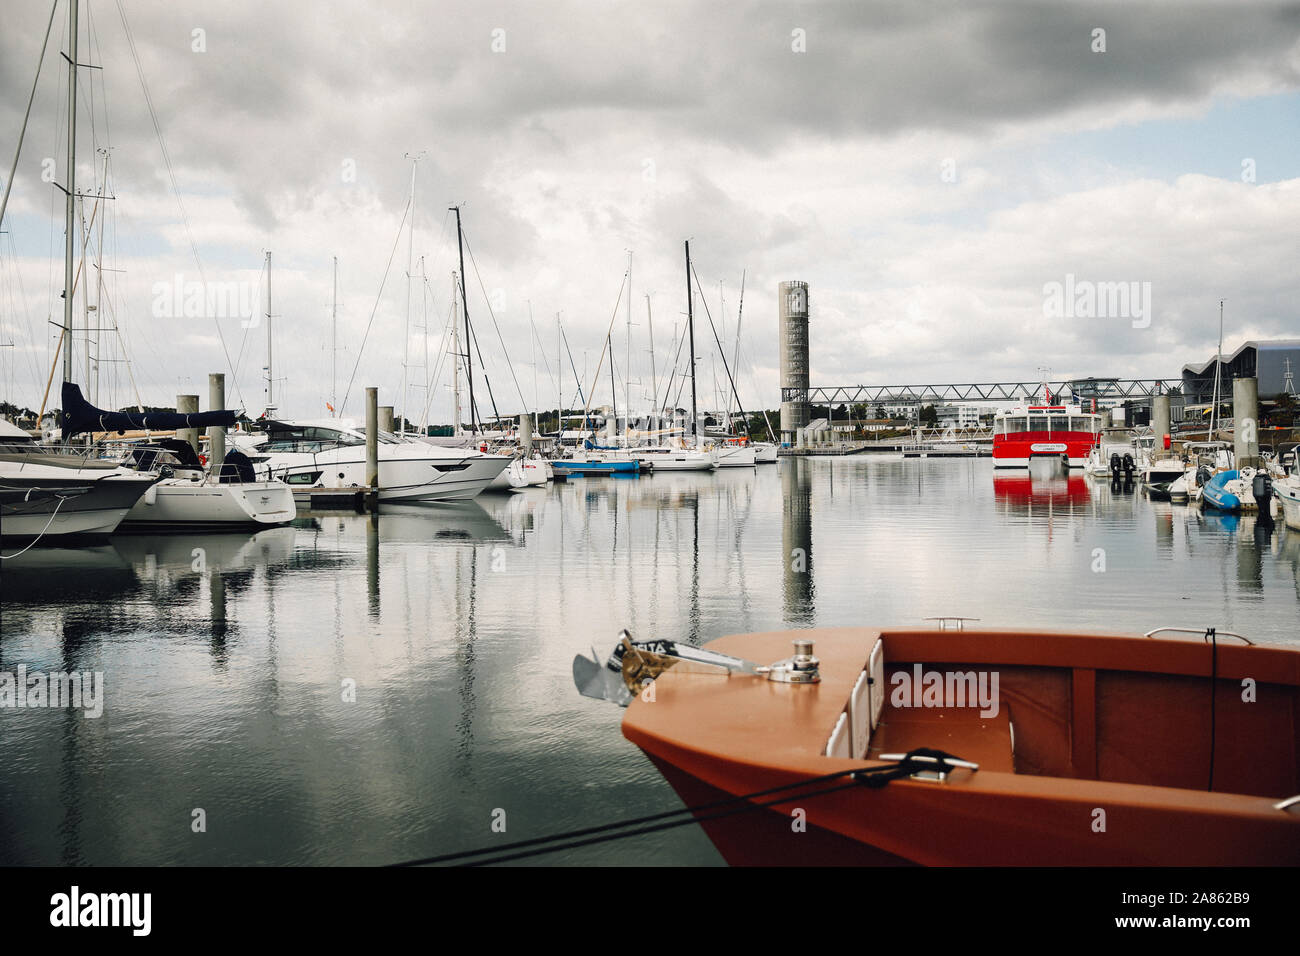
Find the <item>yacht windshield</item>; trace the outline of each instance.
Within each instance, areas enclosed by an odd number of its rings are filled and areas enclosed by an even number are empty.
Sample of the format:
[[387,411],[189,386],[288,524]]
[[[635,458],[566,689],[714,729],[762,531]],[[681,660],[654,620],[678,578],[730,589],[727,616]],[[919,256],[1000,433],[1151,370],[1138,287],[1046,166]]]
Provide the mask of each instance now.
[[264,454],[287,453],[317,453],[335,448],[361,445],[365,443],[362,437],[335,429],[321,426],[304,426],[274,430],[259,451]]

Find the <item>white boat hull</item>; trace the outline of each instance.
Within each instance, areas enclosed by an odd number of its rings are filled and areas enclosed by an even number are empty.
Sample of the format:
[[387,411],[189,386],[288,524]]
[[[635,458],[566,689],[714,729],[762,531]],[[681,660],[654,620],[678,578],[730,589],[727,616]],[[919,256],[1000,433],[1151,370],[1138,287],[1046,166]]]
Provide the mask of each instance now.
[[1300,479],[1291,479],[1285,482],[1278,482],[1274,484],[1274,493],[1279,503],[1282,513],[1283,520],[1286,527],[1296,531],[1300,531]]
[[[397,446],[403,452],[400,457],[381,458],[378,464],[379,502],[413,502],[469,499],[475,497],[497,479],[510,463],[509,457],[467,452],[453,456],[425,457],[415,450],[421,446],[412,444]],[[256,465],[259,477],[272,477],[283,481],[295,490],[310,488],[361,488],[366,486],[366,466],[363,449],[358,454],[352,447],[317,454],[297,453],[279,453]]]
[[550,463],[541,459],[524,459],[521,464],[526,487],[544,486],[551,478],[552,474]]
[[717,467],[721,468],[730,467],[753,467],[756,463],[756,454],[754,446],[724,446],[716,449],[717,461]]
[[227,529],[254,526],[270,526],[290,522],[297,514],[291,487],[279,481],[236,483],[219,483],[173,478],[160,481],[148,490],[128,513],[122,527],[130,530],[169,529]]
[[694,449],[670,449],[665,451],[641,452],[636,449],[630,449],[630,456],[639,462],[651,464],[655,473],[662,472],[691,471],[711,471],[718,467],[714,454]]
[[140,474],[124,469],[116,471],[97,468],[84,471],[73,467],[32,465],[9,461],[0,463],[0,485],[5,486],[0,498],[0,537],[7,539],[24,539],[71,536],[106,536],[112,534],[133,506],[157,479],[155,475]]

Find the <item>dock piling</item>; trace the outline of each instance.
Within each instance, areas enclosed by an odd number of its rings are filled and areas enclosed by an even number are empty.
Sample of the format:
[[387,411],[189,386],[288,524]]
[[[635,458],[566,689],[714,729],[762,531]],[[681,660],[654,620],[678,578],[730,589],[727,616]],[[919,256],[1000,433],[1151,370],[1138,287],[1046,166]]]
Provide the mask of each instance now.
[[1238,468],[1247,467],[1257,468],[1260,463],[1258,432],[1258,379],[1254,377],[1240,377],[1233,380],[1234,454]]
[[[199,395],[178,395],[176,409],[179,414],[197,414],[199,410]],[[197,455],[199,451],[199,430],[195,428],[185,428],[176,430],[176,438],[189,442]]]
[[1155,436],[1155,445],[1153,449],[1153,457],[1159,457],[1161,451],[1170,447],[1165,443],[1171,434],[1170,427],[1171,418],[1170,411],[1170,398],[1168,393],[1152,396],[1151,428]]
[[[215,475],[219,475],[226,451],[225,444],[226,435],[224,427],[211,425],[208,429],[209,445],[209,465]],[[225,373],[209,373],[209,406],[212,411],[225,409]]]
[[366,486],[370,495],[377,495],[379,488],[378,463],[378,414],[377,387],[367,387],[365,391],[366,401]]
[[533,438],[533,429],[531,416],[527,414],[520,414],[518,421],[518,425],[520,445],[524,458],[530,458],[532,454]]

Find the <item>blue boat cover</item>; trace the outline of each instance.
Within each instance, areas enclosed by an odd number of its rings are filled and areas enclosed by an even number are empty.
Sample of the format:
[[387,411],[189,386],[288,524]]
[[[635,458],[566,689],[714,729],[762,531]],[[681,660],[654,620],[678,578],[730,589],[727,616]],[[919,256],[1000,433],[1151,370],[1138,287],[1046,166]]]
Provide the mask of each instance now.
[[61,426],[64,438],[83,432],[141,430],[172,430],[182,428],[229,427],[235,425],[237,412],[226,410],[185,414],[173,412],[111,412],[97,408],[85,400],[78,386],[65,381],[62,386]]

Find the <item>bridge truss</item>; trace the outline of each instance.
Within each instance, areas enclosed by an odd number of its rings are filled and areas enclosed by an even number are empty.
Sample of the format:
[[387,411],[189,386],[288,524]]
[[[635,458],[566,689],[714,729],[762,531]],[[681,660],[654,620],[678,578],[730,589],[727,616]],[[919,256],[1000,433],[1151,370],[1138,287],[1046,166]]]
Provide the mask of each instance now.
[[1061,399],[1083,404],[1095,399],[1108,404],[1148,399],[1155,395],[1178,395],[1182,389],[1182,378],[1155,378],[1151,379],[1095,379],[998,383],[918,384],[867,386],[809,387],[806,400],[813,404],[858,404],[879,405],[1042,401],[1045,387]]

